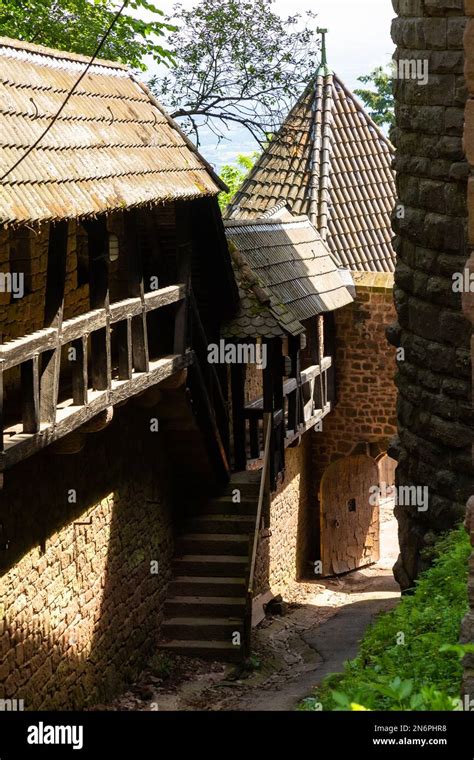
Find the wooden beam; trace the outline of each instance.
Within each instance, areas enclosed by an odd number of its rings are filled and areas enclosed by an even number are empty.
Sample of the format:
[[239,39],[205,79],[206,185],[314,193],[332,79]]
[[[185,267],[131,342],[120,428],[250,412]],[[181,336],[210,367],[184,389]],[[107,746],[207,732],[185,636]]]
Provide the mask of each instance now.
[[4,448],[4,377],[3,362],[4,361],[0,360],[0,452],[3,452]]
[[236,470],[244,470],[246,467],[247,456],[246,455],[246,440],[245,399],[245,385],[246,367],[242,364],[230,364],[231,381],[232,418],[233,422],[234,454],[234,464]]
[[192,233],[189,201],[176,201],[175,207],[176,253],[177,281],[185,283],[187,290],[187,298],[178,305],[175,318],[174,347],[174,353],[179,354],[184,352],[188,346],[188,330],[189,296],[191,285],[192,259]]
[[91,377],[93,389],[104,390],[111,387],[111,362],[109,296],[109,260],[107,222],[106,216],[103,215],[95,219],[82,222],[88,234],[89,266],[89,296],[91,309],[103,309],[105,313],[105,327],[91,332]]
[[21,364],[21,383],[22,405],[22,411],[23,433],[35,433],[39,431],[40,427],[40,395],[39,372],[39,357],[37,353],[32,359]]
[[61,331],[63,318],[68,232],[68,221],[63,221],[50,225],[49,234],[46,290],[45,297],[44,326],[55,328],[56,332],[54,346],[51,351],[47,351],[42,355],[41,366],[40,395],[40,421],[49,424],[54,424],[59,390],[61,351]]
[[149,372],[149,355],[144,285],[144,276],[142,255],[139,237],[138,216],[138,209],[131,209],[124,214],[124,229],[126,253],[126,266],[128,271],[129,291],[130,296],[139,298],[142,306],[141,311],[137,316],[133,316],[131,324],[132,334],[132,347],[133,365],[136,372]]
[[76,405],[83,405],[87,404],[88,398],[88,365],[87,352],[88,336],[86,333],[72,343],[72,347],[75,351],[75,359],[71,362],[72,366],[72,383],[73,403]]
[[78,408],[73,406],[58,409],[56,425],[48,427],[35,434],[27,435],[23,433],[6,437],[4,450],[0,457],[0,471],[7,469],[22,460],[36,453],[60,438],[75,430],[109,406],[119,404],[151,387],[156,385],[185,367],[189,367],[193,361],[194,357],[191,351],[179,357],[174,355],[163,357],[151,364],[149,374],[135,373],[129,382],[113,381],[111,390],[96,391],[90,392],[90,397],[87,404]]
[[133,370],[132,337],[132,318],[128,317],[127,319],[117,324],[116,329],[118,332],[118,349],[119,353],[118,357],[119,365],[119,379],[124,380],[131,379]]

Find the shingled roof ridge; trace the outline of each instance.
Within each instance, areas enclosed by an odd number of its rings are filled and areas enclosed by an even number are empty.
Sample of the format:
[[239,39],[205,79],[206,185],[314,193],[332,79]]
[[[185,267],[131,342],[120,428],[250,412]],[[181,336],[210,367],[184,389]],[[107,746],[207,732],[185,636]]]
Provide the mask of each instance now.
[[[89,63],[92,56],[87,56],[80,54],[54,48],[4,36],[0,36],[0,47],[9,48],[16,50],[23,51],[47,58],[51,58],[78,63]],[[125,64],[118,62],[99,58],[94,59],[94,66],[108,68],[119,69],[126,72],[129,71],[129,67]]]
[[314,84],[314,93],[312,102],[313,120],[311,139],[311,175],[309,191],[310,195],[310,202],[308,215],[311,222],[318,230],[322,238],[326,240],[328,229],[328,209],[329,201],[328,192],[330,171],[331,121],[331,115],[333,104],[332,90],[333,86],[333,74],[328,72],[325,66],[319,69]]

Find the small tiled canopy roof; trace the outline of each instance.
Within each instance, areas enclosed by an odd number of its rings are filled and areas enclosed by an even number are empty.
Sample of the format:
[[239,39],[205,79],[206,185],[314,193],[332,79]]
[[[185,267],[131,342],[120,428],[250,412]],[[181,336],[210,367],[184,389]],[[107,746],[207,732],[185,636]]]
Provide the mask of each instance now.
[[[224,187],[213,171],[145,87],[135,80],[127,67],[113,62],[96,60],[61,113],[37,147],[0,182],[0,223],[34,222],[91,215],[101,212],[181,198],[191,198],[214,194]],[[4,175],[28,149],[51,121],[89,61],[86,57],[0,37],[0,176]]]
[[226,234],[241,295],[240,312],[225,328],[226,335],[268,337],[287,334],[296,335],[304,331],[302,322],[320,313],[334,310],[350,303],[353,299],[343,282],[327,246],[306,216],[295,217],[285,209],[277,209],[273,215],[256,220],[237,221],[229,220],[225,222]]
[[294,106],[280,130],[271,141],[229,206],[226,216],[233,219],[252,219],[260,217],[267,209],[284,200],[294,214],[306,214],[327,242],[339,266],[361,271],[390,272],[394,270],[395,256],[392,246],[391,212],[395,204],[394,174],[392,168],[393,146],[334,73],[318,74]]

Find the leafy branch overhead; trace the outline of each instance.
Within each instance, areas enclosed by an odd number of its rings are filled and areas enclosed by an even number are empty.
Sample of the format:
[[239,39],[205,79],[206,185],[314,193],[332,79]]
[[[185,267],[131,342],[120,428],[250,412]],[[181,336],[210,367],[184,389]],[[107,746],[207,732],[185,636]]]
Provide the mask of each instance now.
[[360,76],[358,81],[371,87],[355,89],[354,92],[362,101],[366,107],[371,118],[381,127],[388,126],[391,130],[395,125],[394,102],[392,72],[386,70],[381,66],[374,68],[368,75]]
[[[0,0],[0,27],[2,35],[86,55],[92,55],[104,33],[111,23],[118,9],[118,4],[105,0],[23,0]],[[170,52],[161,44],[166,33],[175,28],[165,22],[163,11],[147,0],[131,0],[124,13],[120,16],[100,53],[100,57],[123,62],[136,69],[146,70],[145,57],[149,56],[158,62],[171,62]],[[147,21],[137,17],[140,13],[147,16]]]
[[261,144],[265,143],[268,135],[276,130],[302,90],[314,74],[318,61],[318,39],[315,28],[313,13],[297,14],[283,18],[273,11],[274,0],[229,0],[223,4],[220,0],[202,0],[190,10],[181,5],[175,6],[173,14],[167,21],[177,25],[177,30],[169,35],[168,42],[177,63],[161,78],[155,77],[151,83],[152,89],[174,118],[180,119],[183,127],[199,141],[199,130],[205,125],[220,139],[224,138],[232,125],[242,125]]

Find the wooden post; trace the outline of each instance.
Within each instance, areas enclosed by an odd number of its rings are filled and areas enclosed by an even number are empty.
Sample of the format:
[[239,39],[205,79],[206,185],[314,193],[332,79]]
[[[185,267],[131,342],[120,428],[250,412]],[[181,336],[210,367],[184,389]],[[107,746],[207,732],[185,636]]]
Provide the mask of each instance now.
[[22,411],[23,433],[37,433],[40,428],[40,399],[39,376],[39,357],[37,353],[32,359],[21,364],[21,381],[22,403]]
[[73,403],[76,405],[83,405],[87,404],[88,398],[88,373],[87,346],[88,336],[87,333],[71,343],[75,351],[75,358],[72,364],[72,381]]
[[188,339],[188,331],[189,293],[191,285],[192,255],[192,234],[189,203],[182,201],[175,202],[176,223],[175,221],[176,238],[177,282],[186,284],[186,298],[178,304],[175,319],[174,348],[174,353],[179,355],[184,353],[187,347]]
[[4,391],[3,368],[3,360],[0,360],[0,451],[3,452],[4,450]]
[[88,238],[90,280],[89,284],[90,302],[91,309],[103,308],[106,312],[106,327],[91,333],[91,376],[93,388],[97,390],[105,390],[111,388],[111,358],[109,304],[109,264],[107,223],[106,216],[102,215],[99,219],[83,221],[83,225],[87,231]]
[[317,359],[315,363],[319,365],[320,370],[319,376],[314,381],[314,390],[313,399],[314,403],[313,408],[313,415],[316,409],[324,409],[324,387],[322,367],[322,359],[324,355],[324,322],[322,314],[317,316]]
[[275,466],[276,476],[280,472],[284,471],[285,461],[285,426],[284,405],[283,382],[284,378],[283,373],[283,364],[282,341],[280,337],[273,339],[273,368],[274,408],[274,412],[279,414],[280,420],[275,430]]
[[329,312],[324,315],[325,321],[325,355],[331,357],[332,361],[331,367],[327,370],[327,399],[331,404],[331,408],[334,408],[336,401],[336,371],[335,367],[336,355],[336,332],[335,317],[333,312]]
[[245,364],[231,364],[231,384],[232,406],[233,429],[234,445],[234,463],[236,470],[244,470],[246,467],[246,424],[244,412],[245,402],[245,385],[246,369]]
[[40,389],[40,422],[54,424],[56,417],[56,410],[59,390],[61,351],[60,337],[63,318],[66,265],[68,234],[68,224],[66,220],[50,225],[48,249],[47,277],[45,299],[44,326],[56,328],[57,332],[55,349],[42,353]]
[[124,380],[128,380],[132,379],[133,367],[132,338],[132,317],[127,317],[127,319],[117,324],[116,328],[118,336],[118,347],[119,375],[119,379]]
[[[146,313],[144,295],[144,286],[143,263],[138,230],[138,209],[132,209],[124,214],[124,226],[128,274],[129,280],[129,296],[138,297],[142,300],[142,313],[131,318],[131,334],[133,367],[136,372],[149,372],[149,356]],[[122,352],[128,351],[128,332],[121,334],[121,341],[127,340],[127,347],[122,347]]]
[[298,433],[299,425],[304,421],[302,392],[301,373],[300,346],[300,336],[289,336],[288,340],[289,350],[289,354],[292,365],[291,377],[296,380],[296,389],[289,394],[288,399],[288,429]]
[[272,430],[271,434],[269,474],[272,489],[276,483],[275,441],[274,418],[274,370],[273,366],[274,360],[274,345],[273,340],[264,339],[263,342],[266,353],[266,365],[263,371],[263,413],[268,415],[268,420]]

